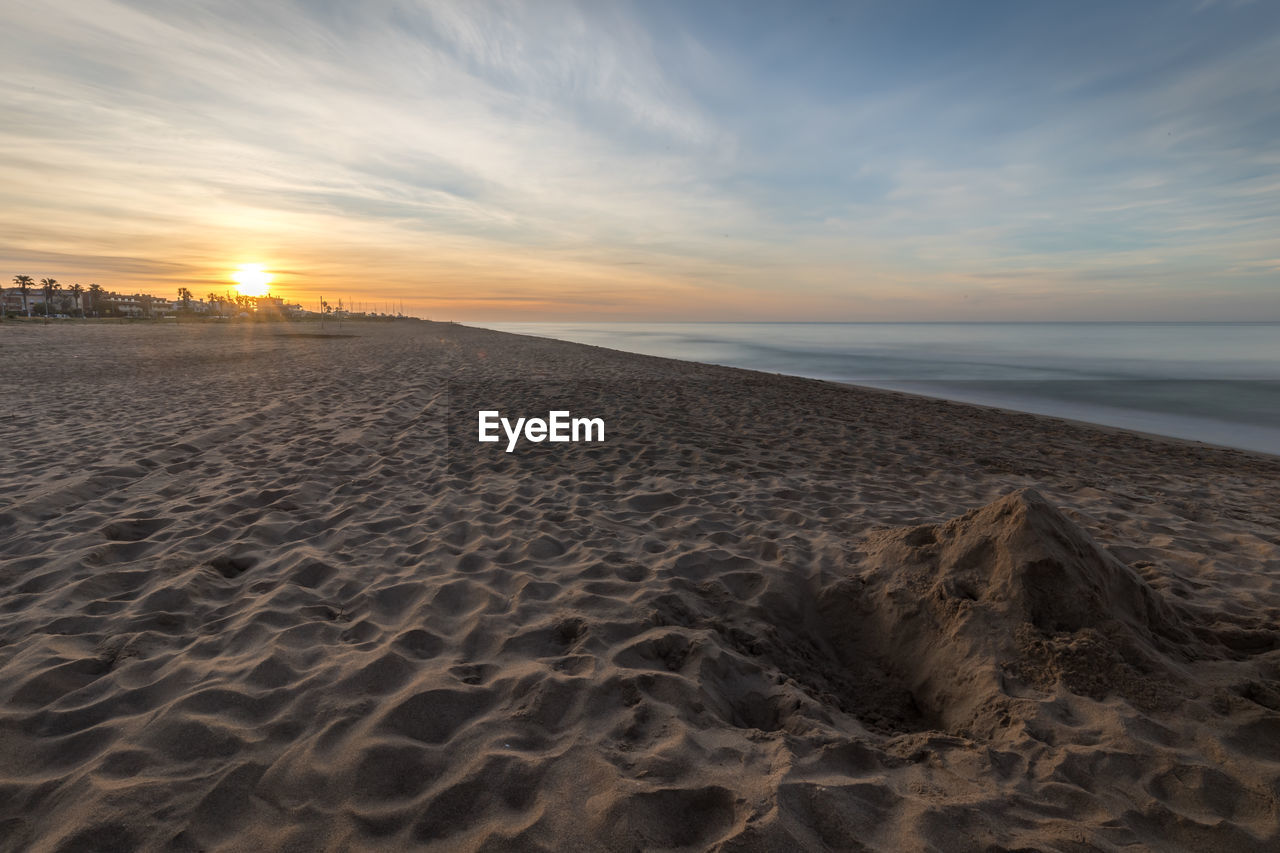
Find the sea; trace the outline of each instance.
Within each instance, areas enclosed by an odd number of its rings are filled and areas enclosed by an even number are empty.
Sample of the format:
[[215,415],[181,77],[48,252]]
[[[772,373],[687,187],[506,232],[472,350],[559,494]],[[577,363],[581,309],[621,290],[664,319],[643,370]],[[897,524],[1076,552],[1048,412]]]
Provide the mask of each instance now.
[[861,385],[1088,422],[1265,453],[1280,455],[1280,323],[538,323],[472,323],[497,330],[591,344],[624,351]]

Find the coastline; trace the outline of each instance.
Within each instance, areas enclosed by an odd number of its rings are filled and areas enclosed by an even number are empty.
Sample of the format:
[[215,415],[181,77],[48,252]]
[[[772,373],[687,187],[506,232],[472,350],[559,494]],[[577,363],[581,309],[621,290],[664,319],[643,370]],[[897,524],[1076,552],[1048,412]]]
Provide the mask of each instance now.
[[[970,849],[1081,845],[1265,849],[1280,840],[1280,457],[868,387],[688,362],[425,320],[345,329],[343,338],[288,339],[276,325],[6,328],[0,358],[28,357],[27,382],[11,391],[0,520],[0,767],[6,767],[0,825],[16,849],[79,849],[96,837],[136,846],[505,849],[642,845],[656,849]],[[494,454],[467,441],[477,400],[526,415],[562,401],[610,425],[605,443]],[[938,606],[901,610],[904,596]],[[1045,578],[1022,569],[1057,565]]]
[[[1277,323],[897,323],[675,322],[625,323],[488,323],[493,330],[599,345],[625,351],[830,381],[1052,417],[1280,456],[1280,385],[1274,373],[1280,350],[1258,337],[1240,338],[1239,329],[1280,331]],[[1184,328],[1199,347],[1188,352],[1167,330]]]
[[852,385],[861,389],[882,391],[905,396],[939,400],[1010,415],[1025,415],[1097,430],[1110,434],[1130,435],[1159,443],[1167,443],[1187,447],[1198,447],[1229,452],[1257,458],[1261,461],[1280,461],[1280,455],[1263,451],[1157,433],[1074,418],[1025,411],[1018,409],[967,401],[955,400],[894,389],[881,388],[853,383],[833,382],[838,385]]
[[[501,330],[461,323],[464,327],[539,340],[549,340],[645,358],[655,358],[687,364],[694,364],[760,374],[829,384],[839,387],[851,387],[863,391],[924,400],[930,400],[1011,415],[1033,417],[1098,430],[1108,434],[1130,435],[1157,442],[1164,442],[1186,447],[1197,447],[1246,455],[1264,461],[1280,461],[1280,454],[1117,426],[1081,419],[1034,412],[1003,406],[987,404],[855,382],[827,379],[677,358],[636,353],[588,344]],[[1164,323],[1153,322],[1149,325],[1189,325],[1170,322]],[[1259,321],[1250,325],[1276,325],[1271,321]],[[932,325],[921,321],[915,325]],[[1133,325],[1127,321],[1120,325]],[[1015,326],[1027,323],[1010,323]]]

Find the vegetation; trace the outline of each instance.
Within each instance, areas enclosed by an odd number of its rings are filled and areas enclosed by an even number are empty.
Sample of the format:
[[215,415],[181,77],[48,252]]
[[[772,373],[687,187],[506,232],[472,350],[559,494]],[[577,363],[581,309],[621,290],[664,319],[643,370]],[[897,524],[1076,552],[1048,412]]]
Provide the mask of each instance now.
[[16,275],[13,280],[21,293],[24,313],[30,318],[31,313],[28,301],[28,294],[31,287],[34,283],[33,277],[26,275]]
[[84,292],[84,288],[78,283],[74,283],[69,289],[72,299],[72,305],[79,310],[80,316],[84,318],[84,312],[83,305],[81,301],[81,296]]
[[42,307],[42,312],[46,322],[49,315],[54,293],[60,286],[57,280],[53,278],[44,278],[40,280],[44,291],[44,303]]
[[[21,298],[21,309],[26,318],[62,316],[133,319],[173,318],[180,315],[211,320],[248,319],[258,322],[270,322],[288,320],[323,320],[327,317],[342,320],[391,320],[391,315],[353,312],[339,298],[336,307],[321,297],[318,311],[306,311],[299,305],[283,305],[281,299],[269,296],[257,297],[227,292],[221,295],[211,291],[200,301],[188,287],[178,287],[176,301],[144,294],[122,295],[111,292],[94,282],[86,288],[78,283],[63,287],[53,276],[36,280],[30,275],[14,275],[12,281]],[[30,290],[37,285],[43,292],[43,300],[34,304],[29,297]],[[0,319],[5,315],[4,299],[0,299]]]

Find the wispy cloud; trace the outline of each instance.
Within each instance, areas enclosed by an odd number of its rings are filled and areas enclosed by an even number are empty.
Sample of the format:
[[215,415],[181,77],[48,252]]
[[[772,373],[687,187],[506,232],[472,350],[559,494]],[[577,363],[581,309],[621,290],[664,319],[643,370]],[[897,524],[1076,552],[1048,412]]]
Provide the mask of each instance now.
[[1280,166],[1271,141],[1280,137],[1280,17],[1270,4],[1083,4],[1071,13],[1023,6],[876,3],[831,8],[733,4],[282,0],[276,3],[114,0],[10,0],[0,12],[0,109],[0,260],[21,271],[165,290],[194,281],[215,286],[236,263],[258,261],[288,271],[279,282],[299,294],[346,288],[476,316],[792,317],[931,318],[978,310],[985,316],[1110,316],[1121,293],[1137,314],[1153,292],[1178,293],[1177,311],[1222,310],[1221,282],[1228,281],[1240,310],[1280,312],[1272,260],[1280,254]]

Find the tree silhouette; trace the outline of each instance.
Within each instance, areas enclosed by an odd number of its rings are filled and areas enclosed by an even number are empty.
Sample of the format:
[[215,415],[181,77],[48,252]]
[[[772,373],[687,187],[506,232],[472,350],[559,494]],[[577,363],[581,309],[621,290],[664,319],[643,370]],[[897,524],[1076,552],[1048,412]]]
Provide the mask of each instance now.
[[79,283],[75,283],[68,289],[73,299],[73,305],[79,308],[82,319],[84,315],[84,310],[80,300],[81,295],[84,291],[84,289]]
[[28,293],[31,287],[34,283],[34,279],[28,275],[16,275],[13,279],[21,294],[24,312],[29,319],[31,315],[28,300]]
[[88,289],[90,304],[95,316],[98,316],[98,311],[99,301],[104,291],[97,283],[91,283]]
[[44,316],[46,324],[49,316],[55,290],[59,288],[59,284],[55,278],[42,278],[41,283],[45,295],[44,306]]

